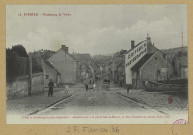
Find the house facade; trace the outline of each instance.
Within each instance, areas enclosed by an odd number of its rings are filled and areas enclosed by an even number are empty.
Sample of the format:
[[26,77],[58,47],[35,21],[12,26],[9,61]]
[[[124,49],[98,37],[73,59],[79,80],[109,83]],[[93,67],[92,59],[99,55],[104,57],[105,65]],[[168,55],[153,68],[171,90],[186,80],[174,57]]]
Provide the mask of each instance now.
[[163,81],[169,79],[173,71],[172,68],[172,66],[164,59],[163,54],[159,51],[154,52],[156,53],[151,53],[147,54],[131,68],[132,72],[132,86],[135,88],[143,88],[145,85],[146,81]]
[[78,63],[74,57],[68,53],[68,47],[64,46],[66,45],[61,45],[63,46],[52,56],[48,59],[49,63],[52,63],[50,64],[54,66],[61,75],[60,80],[60,82],[66,84],[64,83],[74,84],[78,82],[79,81],[79,77],[78,75],[80,74],[79,67]]
[[188,79],[188,52],[186,51],[179,51],[178,54],[175,55],[172,61],[174,69],[175,69],[175,73],[176,73],[178,78],[181,79]]
[[112,63],[110,67],[110,68],[112,72],[112,78],[113,82],[120,85],[120,86],[124,86],[125,84],[125,65],[124,67],[125,63],[125,55],[127,51],[126,50],[122,50],[118,52],[113,55],[113,58]]
[[89,67],[90,66],[85,63],[80,63],[80,78],[81,82],[85,82],[87,80],[92,78],[93,77],[94,77],[92,73],[91,68]]
[[50,62],[46,60],[42,60],[41,65],[43,70],[44,78],[44,87],[48,87],[48,85],[51,79],[52,79],[56,87],[57,86],[61,83],[60,82],[61,74],[58,72],[56,68],[52,66]]
[[171,74],[172,69],[171,65],[167,62],[165,54],[154,46],[155,45],[151,43],[151,39],[148,35],[147,38],[147,39],[143,41],[136,45],[134,41],[131,41],[131,48],[125,55],[125,66],[126,80],[126,84],[131,84],[135,87],[142,87],[145,83],[145,81],[152,80],[157,81],[167,79]]

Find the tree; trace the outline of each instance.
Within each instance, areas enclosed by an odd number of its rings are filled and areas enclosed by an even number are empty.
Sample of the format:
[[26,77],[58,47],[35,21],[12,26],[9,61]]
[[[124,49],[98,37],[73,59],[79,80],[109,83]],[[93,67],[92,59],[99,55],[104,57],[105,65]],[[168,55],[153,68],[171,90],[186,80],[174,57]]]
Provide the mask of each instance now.
[[28,56],[26,51],[24,47],[21,45],[16,45],[11,48],[11,52],[14,53],[14,52],[18,55],[16,56],[23,57],[27,57]]
[[10,78],[14,78],[14,77],[26,75],[28,70],[27,66],[28,66],[27,60],[27,56],[28,56],[26,51],[24,47],[21,45],[15,45],[17,46],[13,46],[11,49],[9,48],[6,49],[6,74],[8,79]]

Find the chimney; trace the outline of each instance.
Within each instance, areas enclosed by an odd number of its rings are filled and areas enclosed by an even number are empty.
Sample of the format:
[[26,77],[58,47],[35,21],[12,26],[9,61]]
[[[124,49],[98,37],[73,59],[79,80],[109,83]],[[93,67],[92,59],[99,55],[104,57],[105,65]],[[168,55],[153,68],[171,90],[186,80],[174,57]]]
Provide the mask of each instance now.
[[62,45],[62,49],[66,52],[68,53],[68,47],[65,46],[67,45]]
[[133,39],[131,42],[131,49],[133,49],[135,45],[135,41]]
[[151,42],[151,36],[150,38],[148,34],[147,39],[147,44],[151,44],[149,45],[153,44]]

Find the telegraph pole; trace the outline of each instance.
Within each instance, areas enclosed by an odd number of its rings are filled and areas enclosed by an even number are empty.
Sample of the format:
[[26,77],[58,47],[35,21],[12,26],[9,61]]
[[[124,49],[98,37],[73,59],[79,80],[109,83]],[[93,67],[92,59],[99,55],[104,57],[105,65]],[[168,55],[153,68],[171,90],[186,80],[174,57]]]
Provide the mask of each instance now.
[[181,31],[181,35],[182,47],[182,54],[183,52],[183,48],[184,44],[183,41],[183,25]]
[[28,68],[29,72],[28,73],[28,95],[31,95],[32,87],[32,58],[29,54],[28,61],[28,66],[29,64]]

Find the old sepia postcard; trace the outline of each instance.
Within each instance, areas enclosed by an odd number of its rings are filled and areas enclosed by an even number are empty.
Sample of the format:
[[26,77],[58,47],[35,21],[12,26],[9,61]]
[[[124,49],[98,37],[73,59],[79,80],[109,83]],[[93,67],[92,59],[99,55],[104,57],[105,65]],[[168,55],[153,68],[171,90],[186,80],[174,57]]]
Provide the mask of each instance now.
[[173,4],[141,5],[136,5],[6,5],[6,102],[7,124],[174,124],[172,123],[184,124],[188,124],[188,63],[187,20],[187,4]]
[[97,0],[93,1],[83,0],[48,0],[37,0],[31,1],[19,0],[1,0],[0,5],[1,20],[0,21],[0,86],[1,90],[0,95],[0,134],[7,135],[99,135],[192,135],[192,116],[193,96],[191,80],[192,81],[191,69],[193,69],[191,55],[193,40],[192,41],[193,31],[192,27],[193,21],[193,1],[185,0],[175,0],[171,2],[164,0],[148,0],[150,1],[138,0],[103,1]]

